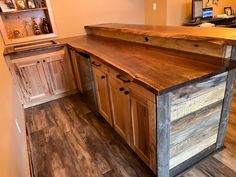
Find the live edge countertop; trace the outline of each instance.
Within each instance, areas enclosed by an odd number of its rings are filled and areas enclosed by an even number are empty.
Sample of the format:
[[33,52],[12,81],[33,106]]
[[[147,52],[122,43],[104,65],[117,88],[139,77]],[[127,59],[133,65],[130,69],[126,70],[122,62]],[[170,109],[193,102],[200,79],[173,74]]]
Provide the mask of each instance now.
[[65,43],[79,51],[85,52],[93,56],[98,57],[100,61],[107,65],[116,69],[123,74],[125,74],[132,78],[134,82],[140,84],[156,94],[160,94],[193,81],[206,78],[216,74],[221,73],[227,70],[223,59],[189,53],[179,51],[148,46],[120,40],[96,36],[90,35],[84,35],[82,36],[78,36],[73,39],[71,38],[54,41],[59,44]]
[[180,39],[184,40],[201,41],[218,44],[221,45],[236,45],[236,33],[235,29],[231,28],[201,28],[195,27],[173,26],[165,26],[143,25],[124,24],[112,23],[108,23],[106,24],[95,25],[89,26],[85,26],[85,29],[92,30],[103,31],[107,31],[121,33],[140,35],[143,35],[151,37],[152,36],[156,36],[164,38]]

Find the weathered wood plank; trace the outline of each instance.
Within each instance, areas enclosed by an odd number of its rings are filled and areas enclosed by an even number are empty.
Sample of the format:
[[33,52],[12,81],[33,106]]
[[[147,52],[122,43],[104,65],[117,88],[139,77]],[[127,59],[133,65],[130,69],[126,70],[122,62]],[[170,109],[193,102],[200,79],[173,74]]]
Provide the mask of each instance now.
[[165,94],[157,97],[157,110],[158,108],[157,115],[157,171],[158,177],[165,177],[169,176],[169,168],[170,148],[170,98],[169,94]]
[[227,80],[227,84],[226,88],[224,101],[223,106],[222,114],[221,116],[219,132],[218,131],[217,147],[218,149],[222,147],[224,145],[224,141],[225,139],[227,126],[230,112],[231,108],[231,104],[233,95],[234,85],[235,87],[236,73],[236,69],[232,69],[234,70],[230,70],[228,76]]
[[172,168],[183,162],[185,158],[186,159],[190,158],[201,151],[202,148],[210,146],[216,142],[221,112],[222,106],[222,101],[208,108],[204,109],[197,112],[193,114],[181,119],[175,123],[171,124],[170,147],[170,168]]
[[208,156],[213,152],[214,152],[216,145],[217,144],[213,144],[213,145],[205,149],[191,158],[187,160],[179,165],[170,170],[170,175],[171,177],[175,176],[180,173],[184,170],[190,167],[198,162]]
[[201,109],[205,107],[221,100],[224,98],[226,83],[227,73],[223,73],[223,74],[218,75],[198,84],[187,86],[171,93],[171,121],[174,121],[191,113]]

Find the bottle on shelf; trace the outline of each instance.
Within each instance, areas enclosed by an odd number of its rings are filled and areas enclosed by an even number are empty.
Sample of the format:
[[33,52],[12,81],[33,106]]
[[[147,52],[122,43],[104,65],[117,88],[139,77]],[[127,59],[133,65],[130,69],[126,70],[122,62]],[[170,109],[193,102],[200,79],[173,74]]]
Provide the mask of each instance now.
[[40,35],[40,33],[41,33],[38,25],[35,20],[35,18],[32,18],[32,22],[33,26],[32,24],[34,34],[36,35]]
[[48,23],[46,18],[42,18],[42,20],[41,29],[42,33],[47,34],[51,33],[50,32]]

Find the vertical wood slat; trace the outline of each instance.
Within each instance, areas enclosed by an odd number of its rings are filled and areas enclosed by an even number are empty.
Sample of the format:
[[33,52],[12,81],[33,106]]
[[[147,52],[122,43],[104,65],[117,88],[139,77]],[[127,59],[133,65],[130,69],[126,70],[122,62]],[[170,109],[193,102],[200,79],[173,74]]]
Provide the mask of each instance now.
[[[218,149],[222,147],[223,147],[226,134],[227,126],[229,118],[229,114],[230,114],[233,92],[236,80],[236,69],[232,69],[234,70],[230,70],[228,75],[226,88],[225,95],[222,112],[220,123],[219,131],[218,133],[217,144],[216,148]],[[235,64],[231,61],[236,61],[236,47],[234,46],[233,45],[231,52],[230,63],[228,64],[232,65]]]
[[170,110],[170,97],[168,93],[163,95],[158,96],[157,101],[157,110],[158,108],[157,115],[157,171],[158,177],[168,177],[169,175],[169,169],[170,149],[170,115],[171,117]]
[[236,69],[232,69],[234,70],[230,70],[228,75],[226,88],[224,101],[223,103],[223,107],[221,117],[220,124],[217,141],[217,146],[216,148],[218,149],[222,147],[223,147],[226,134],[226,131],[229,118],[230,110],[233,94],[234,87],[235,83],[236,75]]

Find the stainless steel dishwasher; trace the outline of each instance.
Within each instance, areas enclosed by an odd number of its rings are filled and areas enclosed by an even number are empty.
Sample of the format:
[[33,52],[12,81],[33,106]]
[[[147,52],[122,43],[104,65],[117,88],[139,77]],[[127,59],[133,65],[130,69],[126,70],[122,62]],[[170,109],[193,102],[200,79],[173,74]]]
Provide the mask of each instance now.
[[89,54],[82,52],[76,52],[76,55],[78,64],[82,88],[83,99],[91,110],[93,112],[97,115],[99,114],[98,111],[97,99],[96,94],[95,87],[92,70],[91,59]]

